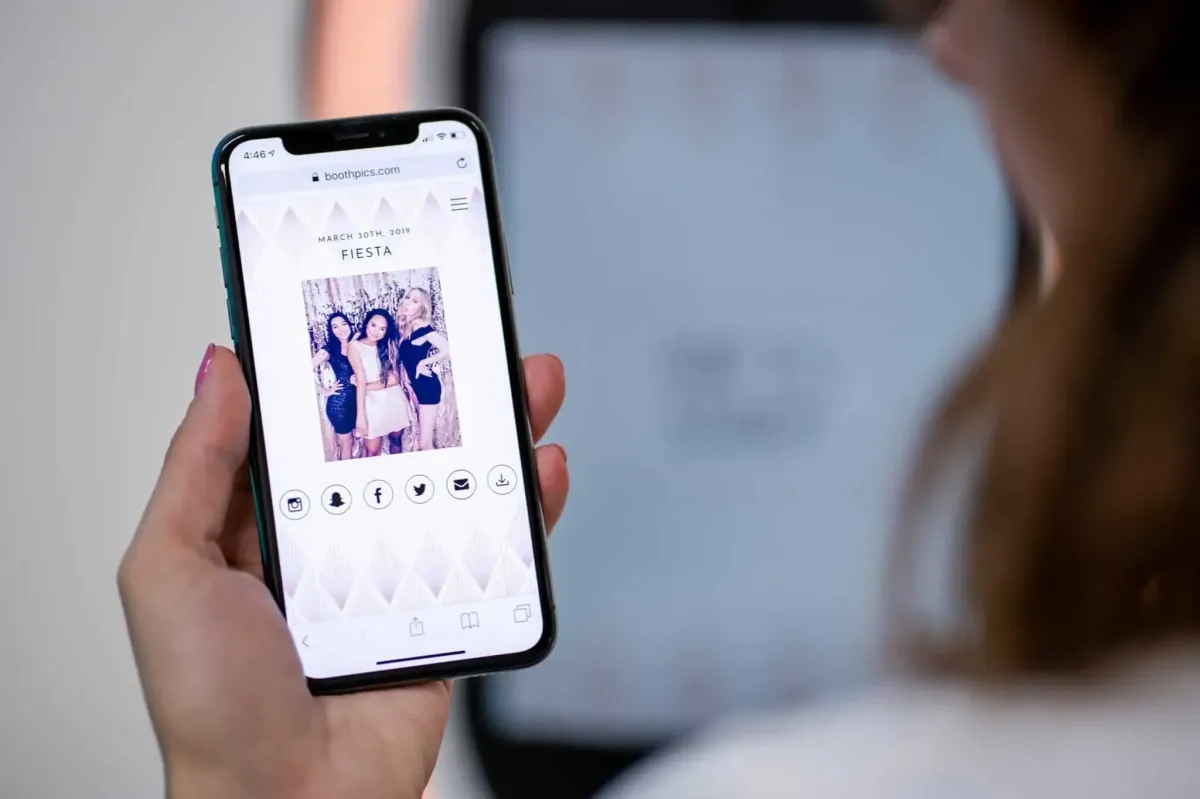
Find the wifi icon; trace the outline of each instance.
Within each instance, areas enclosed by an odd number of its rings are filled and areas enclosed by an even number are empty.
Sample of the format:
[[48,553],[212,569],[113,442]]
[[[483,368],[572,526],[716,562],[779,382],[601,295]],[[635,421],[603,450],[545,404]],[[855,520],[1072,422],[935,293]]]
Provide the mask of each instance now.
[[443,132],[437,134],[439,140],[443,140],[446,138],[447,134]]

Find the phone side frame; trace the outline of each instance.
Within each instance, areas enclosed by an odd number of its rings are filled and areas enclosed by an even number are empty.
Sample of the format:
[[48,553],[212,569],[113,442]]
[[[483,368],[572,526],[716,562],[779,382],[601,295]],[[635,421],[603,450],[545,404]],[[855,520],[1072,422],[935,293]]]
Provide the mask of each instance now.
[[455,120],[469,127],[476,137],[510,387],[529,522],[543,626],[542,634],[535,646],[520,652],[328,678],[307,678],[314,696],[386,689],[416,683],[476,676],[530,667],[544,660],[552,651],[557,635],[557,622],[548,557],[546,527],[541,504],[534,443],[514,314],[508,257],[501,224],[492,143],[483,123],[473,114],[455,107],[315,122],[259,126],[235,130],[223,138],[215,148],[211,164],[216,216],[231,338],[252,398],[250,442],[248,458],[264,580],[285,618],[286,612],[249,319],[236,230],[236,215],[229,175],[229,159],[238,145],[249,140],[287,137],[303,132],[398,126]]

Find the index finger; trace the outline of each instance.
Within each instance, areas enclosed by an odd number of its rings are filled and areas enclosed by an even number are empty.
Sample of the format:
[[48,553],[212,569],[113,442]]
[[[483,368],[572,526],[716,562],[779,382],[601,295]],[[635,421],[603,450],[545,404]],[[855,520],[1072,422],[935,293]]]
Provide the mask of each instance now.
[[202,370],[202,380],[194,399],[168,450],[160,476],[136,535],[136,539],[175,543],[205,555],[212,554],[212,546],[221,532],[233,484],[240,471],[244,469],[249,440],[250,397],[236,357],[227,349],[213,347]]

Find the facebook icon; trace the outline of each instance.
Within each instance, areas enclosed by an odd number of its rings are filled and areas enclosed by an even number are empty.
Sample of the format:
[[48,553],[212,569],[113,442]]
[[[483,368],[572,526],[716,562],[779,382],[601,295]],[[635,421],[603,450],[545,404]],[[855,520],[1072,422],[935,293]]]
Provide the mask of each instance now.
[[384,481],[380,480],[374,480],[367,485],[364,494],[364,499],[369,507],[376,509],[383,509],[387,507],[391,504],[394,494],[390,485]]

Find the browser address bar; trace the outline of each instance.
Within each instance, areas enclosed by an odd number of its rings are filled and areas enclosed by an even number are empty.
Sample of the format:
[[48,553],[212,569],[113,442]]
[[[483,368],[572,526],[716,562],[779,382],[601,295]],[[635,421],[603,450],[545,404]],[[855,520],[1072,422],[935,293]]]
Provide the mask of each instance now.
[[309,169],[293,169],[251,173],[242,176],[235,186],[235,191],[244,199],[250,196],[344,187],[372,183],[446,178],[464,172],[473,166],[473,160],[465,154],[441,154],[432,156],[396,158],[390,161],[354,162],[317,165]]

